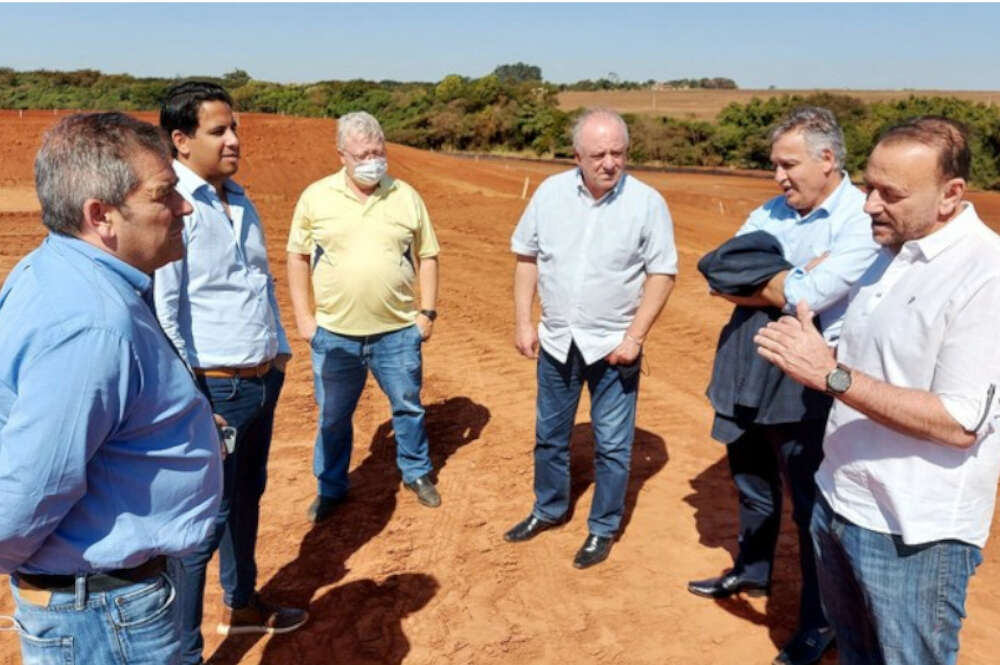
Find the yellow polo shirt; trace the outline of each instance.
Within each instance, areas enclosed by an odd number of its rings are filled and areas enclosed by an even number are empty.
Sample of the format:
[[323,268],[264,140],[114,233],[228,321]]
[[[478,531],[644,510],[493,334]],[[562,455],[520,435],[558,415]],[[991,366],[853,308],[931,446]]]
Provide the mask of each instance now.
[[295,208],[286,251],[310,256],[317,325],[343,335],[370,335],[398,330],[414,323],[417,313],[415,290],[417,260],[437,256],[439,247],[425,204],[415,190],[403,181],[386,176],[365,202],[361,202],[346,181],[346,171],[341,170],[312,184],[304,190]]

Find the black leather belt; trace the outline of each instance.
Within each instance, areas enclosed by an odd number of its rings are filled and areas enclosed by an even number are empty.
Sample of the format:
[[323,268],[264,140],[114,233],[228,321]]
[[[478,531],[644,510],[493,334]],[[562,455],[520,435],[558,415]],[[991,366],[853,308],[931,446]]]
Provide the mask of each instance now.
[[[86,575],[87,592],[93,593],[121,588],[150,578],[164,571],[166,567],[166,557],[157,556],[133,568],[120,569]],[[19,589],[74,593],[75,589],[76,576],[63,574],[56,575],[23,573],[19,572],[16,575],[16,582]]]

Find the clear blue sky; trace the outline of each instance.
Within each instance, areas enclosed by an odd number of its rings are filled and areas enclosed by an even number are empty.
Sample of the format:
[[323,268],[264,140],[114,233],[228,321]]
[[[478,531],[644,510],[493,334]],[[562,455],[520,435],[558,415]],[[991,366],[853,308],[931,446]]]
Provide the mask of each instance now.
[[356,78],[437,81],[451,73],[474,77],[489,73],[496,65],[521,61],[541,67],[546,81],[568,82],[615,73],[627,81],[725,75],[744,88],[840,88],[999,89],[1000,4],[210,4],[188,4],[0,4],[0,65],[19,69],[91,69],[142,76],[219,75],[239,67],[260,80],[295,82]]

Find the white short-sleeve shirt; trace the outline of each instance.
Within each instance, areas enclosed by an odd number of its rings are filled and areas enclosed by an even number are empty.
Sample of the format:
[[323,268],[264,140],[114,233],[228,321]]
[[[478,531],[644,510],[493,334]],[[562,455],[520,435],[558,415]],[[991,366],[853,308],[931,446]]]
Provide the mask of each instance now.
[[573,341],[588,365],[606,356],[622,342],[624,333],[633,320],[641,298],[643,284],[647,274],[677,274],[677,258],[671,217],[665,201],[658,192],[626,173],[615,187],[596,201],[585,186],[578,168],[545,179],[532,197],[512,236],[511,247],[515,254],[537,257],[538,287],[542,310],[539,332],[540,344],[545,351],[561,362],[566,362]]

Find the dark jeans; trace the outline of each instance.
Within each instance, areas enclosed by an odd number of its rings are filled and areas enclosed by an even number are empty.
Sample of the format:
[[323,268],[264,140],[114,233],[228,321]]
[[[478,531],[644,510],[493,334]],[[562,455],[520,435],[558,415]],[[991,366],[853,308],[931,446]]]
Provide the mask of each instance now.
[[959,644],[958,635],[965,612],[965,599],[969,579],[983,559],[979,547],[953,539],[907,546],[898,535],[880,533],[863,528],[837,515],[821,495],[817,499],[812,520],[812,531],[819,568],[819,579],[828,616],[837,636],[841,665],[952,665],[956,662]]
[[583,384],[587,385],[591,398],[591,419],[595,442],[595,487],[588,523],[589,533],[600,536],[612,536],[617,533],[623,515],[635,429],[635,418],[639,376],[637,372],[624,379],[619,370],[602,359],[588,366],[574,344],[564,365],[544,351],[540,351],[537,370],[538,388],[536,416],[535,474],[534,485],[536,500],[532,513],[538,518],[552,522],[561,520],[569,508],[570,492],[570,439]]
[[200,663],[203,644],[201,629],[206,567],[215,550],[219,550],[220,581],[223,588],[225,605],[236,608],[245,607],[251,599],[256,586],[255,550],[258,528],[260,499],[265,489],[267,476],[266,468],[273,427],[274,412],[285,374],[273,369],[262,378],[213,378],[199,377],[199,385],[208,397],[215,413],[221,415],[237,432],[235,451],[223,462],[223,495],[212,533],[198,549],[180,560],[183,573],[178,581],[178,593],[181,606],[181,622],[182,664],[191,665]]
[[803,630],[826,627],[827,623],[821,604],[813,548],[809,528],[816,492],[814,476],[822,460],[822,442],[826,420],[811,420],[802,422],[772,425],[754,425],[741,437],[727,446],[727,454],[733,479],[739,493],[740,509],[739,551],[734,569],[759,582],[770,583],[773,559],[779,533],[782,507],[782,475],[787,483],[791,496],[794,520],[798,528],[800,565],[802,578],[798,629]]

